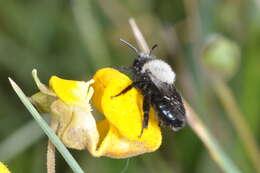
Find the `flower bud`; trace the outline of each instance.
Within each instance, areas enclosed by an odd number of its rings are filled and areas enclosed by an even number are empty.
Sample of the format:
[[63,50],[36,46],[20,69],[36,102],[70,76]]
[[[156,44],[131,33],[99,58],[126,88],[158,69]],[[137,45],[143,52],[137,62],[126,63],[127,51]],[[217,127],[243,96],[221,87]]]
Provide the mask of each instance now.
[[235,42],[228,39],[220,35],[216,34],[211,34],[213,35],[210,35],[202,51],[202,61],[206,67],[212,74],[217,76],[223,79],[229,79],[234,76],[234,75],[237,71],[240,63],[240,49],[238,45]]

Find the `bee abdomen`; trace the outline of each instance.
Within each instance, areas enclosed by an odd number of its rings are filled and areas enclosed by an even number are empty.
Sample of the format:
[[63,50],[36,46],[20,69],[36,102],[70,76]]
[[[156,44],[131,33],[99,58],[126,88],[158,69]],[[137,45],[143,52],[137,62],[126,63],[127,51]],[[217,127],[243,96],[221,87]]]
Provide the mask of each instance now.
[[155,106],[158,116],[159,116],[160,124],[164,126],[168,126],[174,130],[175,131],[179,130],[180,129],[184,126],[185,123],[184,118],[179,118],[184,116],[179,114],[181,113],[172,108],[172,106],[168,103],[163,102],[161,103],[157,103],[153,105]]

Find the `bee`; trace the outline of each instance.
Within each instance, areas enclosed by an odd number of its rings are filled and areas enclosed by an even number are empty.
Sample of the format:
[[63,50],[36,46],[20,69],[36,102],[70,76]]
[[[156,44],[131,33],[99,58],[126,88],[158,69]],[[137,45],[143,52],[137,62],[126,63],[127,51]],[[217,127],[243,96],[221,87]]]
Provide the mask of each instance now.
[[133,82],[114,97],[120,96],[128,91],[132,88],[136,88],[140,91],[143,96],[143,113],[142,128],[140,136],[142,135],[144,129],[148,127],[149,115],[150,108],[152,105],[155,109],[159,121],[159,125],[169,127],[174,131],[178,131],[180,129],[185,126],[186,120],[186,114],[182,99],[180,95],[176,89],[174,83],[176,78],[176,74],[168,64],[162,60],[155,58],[157,57],[151,53],[157,47],[156,43],[150,50],[149,53],[140,52],[139,50],[128,42],[122,39],[119,40],[125,44],[136,52],[137,57],[134,61],[132,66],[119,68],[121,71],[132,72],[133,74]]

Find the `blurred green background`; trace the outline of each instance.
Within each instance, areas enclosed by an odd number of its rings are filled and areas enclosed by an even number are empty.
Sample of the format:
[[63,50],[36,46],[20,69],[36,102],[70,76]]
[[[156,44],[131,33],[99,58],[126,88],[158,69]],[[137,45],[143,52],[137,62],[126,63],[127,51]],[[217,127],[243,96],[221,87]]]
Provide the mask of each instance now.
[[[243,140],[235,129],[210,81],[217,80],[220,76],[232,91],[236,102],[243,115],[244,123],[248,125],[253,136],[259,148],[260,140],[260,73],[260,1],[256,0],[167,0],[129,0],[125,1],[113,0],[72,0],[68,1],[56,0],[0,0],[0,76],[1,80],[0,93],[0,161],[4,161],[9,167],[13,173],[39,173],[46,172],[46,156],[47,138],[33,120],[30,114],[21,103],[9,84],[7,77],[12,77],[29,97],[38,90],[31,76],[32,69],[36,68],[42,81],[46,83],[52,74],[67,79],[82,80],[89,80],[95,71],[103,67],[115,67],[131,65],[135,54],[128,48],[121,44],[118,40],[122,38],[137,46],[135,39],[128,22],[129,17],[134,17],[150,46],[156,43],[160,46],[153,53],[170,63],[177,75],[177,88],[193,107],[218,141],[227,155],[231,158],[241,171],[247,173],[257,172],[253,165],[246,148],[243,144]],[[203,144],[188,126],[176,134],[168,129],[163,129],[163,145],[155,152],[131,158],[125,172],[184,173],[196,172],[205,173],[217,173],[222,171],[209,155]],[[70,150],[86,173],[108,173],[121,172],[127,165],[128,159],[93,158],[87,151],[80,151]],[[57,172],[72,172],[61,156],[57,153]]]

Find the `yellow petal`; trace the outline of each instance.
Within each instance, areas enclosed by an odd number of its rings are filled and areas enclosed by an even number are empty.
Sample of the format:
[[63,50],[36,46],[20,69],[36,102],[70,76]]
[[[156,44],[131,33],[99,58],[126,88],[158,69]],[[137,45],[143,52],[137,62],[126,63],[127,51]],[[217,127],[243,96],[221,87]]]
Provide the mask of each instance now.
[[1,162],[0,163],[0,173],[10,173],[9,169]]
[[100,145],[94,153],[91,153],[95,156],[105,156],[115,158],[125,158],[130,157],[148,152],[152,152],[156,150],[157,150],[161,143],[161,135],[162,134],[158,133],[158,129],[154,128],[148,130],[148,133],[144,134],[143,135],[142,137],[136,140],[131,140],[123,136],[119,133],[117,128],[110,124],[107,120],[103,120],[97,124],[100,136],[102,137]]
[[52,76],[49,82],[49,85],[51,88],[60,99],[66,103],[71,104],[82,107],[87,107],[88,105],[89,100],[87,98],[90,86],[89,88],[89,85],[94,82],[93,81],[87,82],[81,81],[65,80],[60,78],[56,76]]
[[[100,70],[96,73],[94,77],[95,83],[93,87],[95,91],[93,98],[93,101],[96,106],[105,116],[108,122],[108,127],[104,128],[107,130],[100,130],[100,135],[103,140],[100,145],[99,150],[106,154],[105,155],[112,157],[125,157],[140,154],[146,152],[150,152],[156,150],[160,146],[161,142],[161,133],[160,128],[156,119],[154,110],[151,108],[150,114],[150,118],[148,128],[144,130],[144,131],[141,137],[139,137],[141,132],[143,115],[142,106],[143,98],[141,94],[134,88],[124,94],[114,98],[110,96],[114,96],[122,91],[126,87],[132,82],[128,77],[121,73],[116,70],[109,68],[105,68]],[[98,129],[102,129],[102,126],[98,124]],[[102,133],[106,133],[105,135]]]

